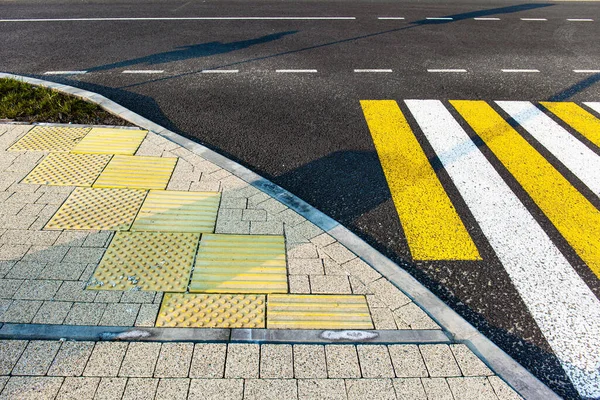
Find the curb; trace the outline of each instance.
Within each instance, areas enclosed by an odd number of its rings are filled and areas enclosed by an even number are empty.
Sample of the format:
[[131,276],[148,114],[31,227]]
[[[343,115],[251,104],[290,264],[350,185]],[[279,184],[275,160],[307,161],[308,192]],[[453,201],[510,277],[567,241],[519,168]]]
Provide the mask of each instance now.
[[403,269],[339,223],[284,189],[237,163],[206,147],[181,136],[133,112],[101,95],[73,87],[53,82],[0,72],[0,78],[10,78],[52,89],[78,97],[98,105],[107,111],[138,126],[162,136],[228,171],[279,201],[316,225],[366,262],[396,286],[443,328],[452,341],[466,345],[495,373],[504,380],[525,399],[561,399],[554,392],[497,346]]

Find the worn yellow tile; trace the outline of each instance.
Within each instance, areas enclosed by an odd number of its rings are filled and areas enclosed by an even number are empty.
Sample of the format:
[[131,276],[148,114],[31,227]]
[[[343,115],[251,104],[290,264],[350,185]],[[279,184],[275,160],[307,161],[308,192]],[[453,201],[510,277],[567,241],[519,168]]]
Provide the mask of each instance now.
[[111,154],[133,155],[141,144],[148,132],[144,130],[112,128],[93,128],[72,150],[73,153]]
[[147,157],[143,156],[125,156],[115,155],[101,174],[93,186],[95,187],[110,188],[155,189],[165,189],[177,162],[176,158]]

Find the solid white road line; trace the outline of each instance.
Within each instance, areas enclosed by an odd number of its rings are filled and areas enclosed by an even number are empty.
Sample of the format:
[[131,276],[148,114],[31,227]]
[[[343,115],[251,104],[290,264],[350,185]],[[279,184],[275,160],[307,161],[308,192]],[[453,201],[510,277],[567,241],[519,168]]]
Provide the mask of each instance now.
[[278,73],[317,73],[317,70],[315,69],[279,69],[275,71]]
[[354,72],[357,73],[389,73],[393,72],[392,69],[354,69]]
[[240,71],[236,69],[234,70],[220,70],[216,69],[218,70],[202,70],[201,73],[221,74],[236,73],[237,73]]
[[162,21],[203,20],[287,20],[355,20],[357,17],[115,17],[111,18],[51,18],[29,19],[0,19],[0,22],[59,22],[104,21]]
[[79,70],[75,70],[73,71],[48,71],[43,74],[46,75],[69,75],[86,74],[87,72],[88,71]]
[[576,388],[583,397],[595,398],[600,396],[600,369],[600,302],[571,266],[552,241],[441,102],[436,100],[406,100],[407,105],[494,250],[533,317]]
[[406,18],[402,17],[378,17],[379,20],[403,20]]
[[600,70],[573,70],[573,72],[578,73],[600,73]]
[[600,102],[584,102],[583,104],[595,111],[596,113],[600,114]]
[[567,19],[567,21],[576,22],[591,22],[595,21],[593,19],[583,18],[570,18],[572,19]]
[[536,73],[540,72],[539,70],[535,69],[503,69],[500,71],[508,73]]
[[426,20],[453,20],[453,18],[451,17],[426,17]]
[[124,74],[159,74],[164,73],[164,70],[125,70],[121,72]]
[[433,73],[443,73],[447,72],[452,73],[463,73],[468,71],[465,69],[429,69],[426,71]]
[[531,103],[526,101],[497,101],[495,102],[549,151],[589,188],[600,198],[600,157],[584,144]]
[[525,21],[547,21],[547,19],[545,18],[520,18],[520,20]]
[[496,21],[500,20],[500,18],[492,17],[477,17],[473,19],[479,21]]

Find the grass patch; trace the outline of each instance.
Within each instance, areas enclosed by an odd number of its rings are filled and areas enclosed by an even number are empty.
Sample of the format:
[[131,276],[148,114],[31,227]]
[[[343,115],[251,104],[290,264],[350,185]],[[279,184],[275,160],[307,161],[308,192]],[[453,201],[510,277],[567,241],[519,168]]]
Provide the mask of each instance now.
[[0,78],[0,119],[25,122],[41,122],[108,125],[132,125],[126,121],[107,112],[95,104],[89,103],[79,98],[64,94],[48,88],[33,85],[9,78]]

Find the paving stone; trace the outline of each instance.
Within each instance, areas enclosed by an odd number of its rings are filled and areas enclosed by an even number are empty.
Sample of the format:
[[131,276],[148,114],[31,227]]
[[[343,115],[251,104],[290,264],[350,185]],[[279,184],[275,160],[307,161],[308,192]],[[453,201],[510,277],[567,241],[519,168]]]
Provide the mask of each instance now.
[[0,298],[7,298],[11,299],[18,290],[24,281],[25,280],[19,279],[0,279]]
[[283,211],[273,215],[273,218],[282,222],[292,227],[304,222],[307,220],[292,209],[287,209]]
[[107,247],[115,233],[111,231],[100,231],[96,232],[90,234],[85,240],[82,246],[85,247]]
[[361,281],[357,278],[349,275],[349,279],[353,294],[372,294],[372,291]]
[[83,342],[68,341],[63,342],[50,367],[48,373],[49,376],[81,376],[94,347],[94,342]]
[[97,342],[94,348],[83,373],[84,376],[99,376],[116,377],[119,371],[123,359],[127,350],[128,343],[112,342]]
[[458,364],[463,376],[489,376],[493,375],[493,372],[474,354],[471,351],[465,344],[454,344],[449,346]]
[[251,221],[250,226],[250,234],[261,235],[283,235],[284,233],[283,226],[283,222],[273,221],[267,221],[261,222],[255,221]]
[[0,299],[0,322],[3,321],[4,314],[6,313],[6,312],[10,307],[13,301],[14,300],[8,299]]
[[522,400],[522,397],[518,395],[515,391],[500,378],[496,376],[489,376],[488,379],[494,390],[496,395],[499,400]]
[[244,209],[242,214],[242,218],[240,219],[247,221],[266,221],[267,219],[267,213],[265,210],[251,209]]
[[123,293],[122,291],[112,290],[99,290],[94,300],[94,302],[105,303],[119,303],[122,297]]
[[310,281],[311,293],[320,294],[351,294],[352,292],[350,285],[349,280],[347,276],[317,275],[309,275]]
[[91,233],[82,231],[74,231],[66,230],[61,232],[54,244],[57,245],[62,245],[72,247],[81,247],[87,237]]
[[189,375],[192,378],[224,378],[225,362],[227,351],[227,345],[218,343],[196,343],[194,349]]
[[158,384],[158,379],[150,378],[129,378],[126,385],[122,400],[141,400],[154,399],[156,391]]
[[153,303],[156,293],[157,292],[151,291],[134,291],[130,290],[124,292],[120,302],[125,303]]
[[266,210],[268,213],[272,214],[276,214],[281,212],[287,209],[287,207],[280,202],[276,200],[273,198],[268,198],[268,199],[264,201],[257,204],[255,208],[260,209]]
[[[42,193],[28,192],[15,192],[9,198],[5,200],[5,203],[15,203],[20,204],[31,203],[35,203],[42,195]],[[27,189],[32,190],[37,190],[37,187],[28,185]],[[9,190],[15,190],[14,184]]]
[[448,345],[439,344],[437,345],[419,345],[419,348],[423,357],[430,376],[433,377],[451,377],[462,376],[459,368]]
[[98,325],[111,326],[133,326],[136,320],[140,308],[140,304],[124,303],[119,303],[117,304],[107,304],[107,305],[100,321]]
[[15,260],[19,260],[24,257],[27,252],[29,251],[30,247],[29,245],[20,245],[6,244],[2,244],[0,248],[0,260],[4,260],[8,261]]
[[20,300],[48,300],[52,299],[58,290],[62,283],[62,281],[50,280],[25,280],[13,297]]
[[289,288],[289,292],[293,294],[310,294],[310,286],[309,279],[308,275],[288,275]]
[[219,191],[220,187],[220,185],[218,181],[202,181],[198,182],[192,182],[190,186],[190,191]]
[[85,247],[74,247],[69,249],[63,260],[64,262],[85,263],[99,263],[103,256],[106,249],[105,248]]
[[190,385],[188,400],[242,400],[244,397],[244,379],[192,379]]
[[447,382],[455,400],[470,400],[474,399],[487,400],[498,400],[490,383],[486,377],[457,377],[455,378],[448,378]]
[[64,322],[65,325],[98,325],[106,308],[107,304],[103,303],[73,303],[73,304]]
[[428,399],[443,400],[454,400],[452,394],[448,385],[444,378],[421,378],[421,381]]
[[363,378],[376,378],[395,377],[395,375],[388,350],[385,345],[358,345],[357,348],[360,366]]
[[135,322],[135,326],[142,327],[151,327],[155,326],[155,322],[160,308],[160,304],[141,304],[141,306]]
[[190,384],[190,379],[184,378],[171,378],[167,379],[160,379],[157,390],[155,400],[186,400],[188,395],[188,391]]
[[347,379],[345,380],[347,390],[348,400],[362,400],[366,399],[373,400],[395,400],[396,398],[394,388],[390,379]]
[[[2,203],[0,203],[0,214],[9,215],[17,215],[24,206],[20,203],[9,203],[5,201]],[[2,243],[11,243],[7,241],[6,241],[2,241]]]
[[10,378],[0,396],[0,400],[13,400],[17,399],[24,400],[54,400],[62,384],[64,378],[58,377],[28,377],[14,376]]
[[92,264],[87,264],[86,268],[83,272],[79,280],[81,281],[88,282],[91,278],[97,266],[96,262]]
[[373,321],[375,329],[388,330],[392,330],[397,329],[394,317],[391,310],[387,308],[370,308],[371,317]]
[[246,379],[244,387],[244,400],[264,400],[297,399],[298,393],[296,380],[292,379]]
[[354,258],[354,259],[342,264],[341,267],[348,272],[353,276],[356,277],[366,284],[370,283],[382,277],[381,275],[365,262],[359,258]]
[[79,281],[64,281],[55,295],[54,300],[64,301],[81,302],[93,302],[98,292],[93,290],[85,290],[85,282]]
[[79,263],[48,263],[40,272],[37,278],[40,279],[65,280],[69,280],[74,281],[79,280],[87,266],[87,264]]
[[322,259],[322,260],[324,268],[324,271],[326,275],[337,275],[350,276],[349,272],[342,268],[340,264],[330,258],[326,255],[324,256],[327,257]]
[[5,278],[7,273],[15,266],[16,262],[17,261],[0,261],[0,278]]
[[226,197],[221,199],[220,208],[227,209],[225,208],[230,208],[245,209],[247,205],[247,199],[245,198],[234,198]]
[[194,347],[194,343],[163,343],[161,349],[154,373],[154,377],[168,378],[187,377],[189,373],[191,361],[193,355]]
[[36,201],[37,203],[46,204],[62,205],[62,203],[66,200],[69,195],[69,193],[58,193],[46,192]]
[[[377,297],[374,295],[366,295],[365,298],[366,296],[367,303],[370,309],[373,308],[383,308],[387,307],[387,305]],[[406,329],[407,329],[411,328],[407,325]],[[402,328],[398,327],[400,328],[398,329],[404,329]]]
[[313,238],[310,241],[314,244],[321,248],[326,246],[335,242],[336,240],[328,234],[327,233],[323,233]]
[[65,246],[31,246],[27,252],[23,257],[24,261],[52,262],[58,262],[62,261],[64,257],[67,253],[71,247]]
[[261,192],[255,194],[248,197],[248,208],[257,208],[257,205],[269,199],[271,197],[266,194],[266,193]]
[[347,398],[345,384],[342,379],[302,379],[297,381],[298,387],[298,399],[303,400],[346,400]]
[[0,375],[9,375],[26,347],[28,342],[24,340],[0,340]]
[[119,376],[126,377],[152,377],[154,373],[154,369],[160,352],[161,343],[157,342],[131,342],[129,346],[119,372]]
[[[15,216],[7,215],[0,215],[0,228],[4,228],[8,229],[16,227],[20,229],[31,229],[34,224],[38,219],[38,216],[34,215],[19,215]],[[29,246],[27,245],[13,245],[13,247],[18,247],[15,249],[10,250],[20,255],[21,253],[20,248]],[[22,258],[11,254],[11,258],[0,258],[1,259],[17,259]],[[9,250],[5,249],[0,249],[0,257],[2,257],[3,252],[5,253]],[[42,227],[34,229],[39,231]]]
[[[37,217],[42,211],[45,208],[46,204],[25,204],[17,214],[17,216],[22,217]],[[50,244],[54,244],[55,242],[54,243],[50,243]],[[18,205],[21,206],[23,205]]]
[[1,393],[5,386],[8,381],[9,377],[7,376],[0,376],[0,393]]
[[323,251],[335,261],[341,264],[345,263],[356,258],[356,255],[350,251],[343,245],[337,242],[336,242],[322,248]]
[[215,233],[228,234],[250,234],[250,221],[221,221],[217,220],[215,229]]
[[225,372],[225,378],[258,378],[259,374],[259,345],[255,344],[228,344]]
[[218,214],[217,216],[217,220],[221,222],[230,221],[242,221],[242,219],[243,211],[247,211],[248,210],[239,209],[235,209],[219,208]]
[[47,372],[60,346],[60,342],[52,341],[30,341],[22,355],[12,371],[12,375],[45,375]]
[[92,400],[101,378],[86,377],[88,378],[80,377],[66,377],[57,396],[56,400]]
[[325,349],[327,365],[328,378],[360,378],[361,374],[356,347],[352,345],[326,345]]
[[325,356],[325,347],[321,345],[293,345],[294,375],[295,378],[327,378],[327,366]]
[[400,378],[409,377],[428,377],[428,373],[423,359],[417,345],[389,345],[388,350],[394,367],[395,375]]
[[36,313],[37,313],[43,302],[35,300],[14,300],[10,305],[4,313],[2,317],[2,322],[15,323],[31,323]]
[[284,378],[293,378],[293,363],[292,346],[283,344],[279,345],[273,344],[266,344],[261,346],[260,365],[260,378],[275,378],[279,379]]
[[101,379],[95,395],[94,400],[108,400],[121,399],[125,389],[127,378],[117,378],[103,377]]
[[31,323],[38,324],[62,324],[69,312],[72,306],[72,302],[44,301],[42,305],[36,314]]
[[288,273],[292,275],[320,275],[324,274],[323,263],[321,259],[289,259],[288,262]]
[[395,389],[396,395],[398,400],[427,400],[427,397],[420,379],[418,378],[400,378],[392,380]]
[[191,180],[179,180],[171,179],[168,184],[167,186],[167,190],[176,191],[188,191],[190,190],[190,186],[192,182]]
[[374,292],[376,297],[393,310],[395,310],[402,306],[411,302],[409,298],[405,295],[397,288],[384,277],[369,284],[368,287]]
[[318,259],[318,255],[316,246],[310,243],[287,243],[287,254],[289,259]]
[[408,326],[412,329],[442,329],[418,306],[411,302],[401,307],[394,311],[394,316],[399,326]]
[[8,229],[0,238],[0,243],[27,245],[53,245],[60,234],[60,232],[46,231],[32,231],[21,229]]

